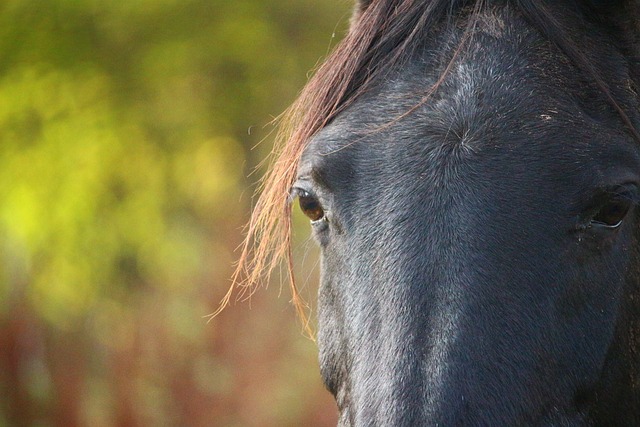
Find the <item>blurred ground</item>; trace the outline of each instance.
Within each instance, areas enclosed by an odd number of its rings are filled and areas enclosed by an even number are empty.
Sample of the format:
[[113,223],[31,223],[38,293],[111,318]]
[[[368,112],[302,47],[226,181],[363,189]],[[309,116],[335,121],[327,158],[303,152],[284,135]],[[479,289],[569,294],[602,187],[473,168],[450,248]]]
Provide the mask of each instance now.
[[[336,405],[320,383],[314,343],[303,337],[284,288],[281,297],[278,280],[247,303],[234,304],[208,325],[203,317],[214,311],[227,288],[258,175],[247,176],[271,148],[269,121],[285,109],[306,81],[308,72],[341,36],[348,20],[349,1],[331,0],[4,0],[0,5],[0,426],[335,426]],[[296,258],[306,297],[315,299],[314,246],[305,241],[308,230],[301,219]]]

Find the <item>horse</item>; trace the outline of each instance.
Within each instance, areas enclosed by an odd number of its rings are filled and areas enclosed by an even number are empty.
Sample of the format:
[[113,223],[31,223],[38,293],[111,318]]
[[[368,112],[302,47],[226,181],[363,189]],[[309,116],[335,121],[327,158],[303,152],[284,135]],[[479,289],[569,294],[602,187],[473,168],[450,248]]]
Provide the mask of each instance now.
[[[321,376],[338,404],[340,426],[441,425],[499,426],[514,425],[640,425],[640,134],[640,1],[625,0],[359,0],[346,35],[313,76],[285,119],[272,167],[262,185],[239,264],[236,282],[250,290],[283,260],[291,266],[289,206],[297,199],[321,251],[321,272],[317,311],[317,338]],[[303,317],[306,312],[291,272],[293,298]]]

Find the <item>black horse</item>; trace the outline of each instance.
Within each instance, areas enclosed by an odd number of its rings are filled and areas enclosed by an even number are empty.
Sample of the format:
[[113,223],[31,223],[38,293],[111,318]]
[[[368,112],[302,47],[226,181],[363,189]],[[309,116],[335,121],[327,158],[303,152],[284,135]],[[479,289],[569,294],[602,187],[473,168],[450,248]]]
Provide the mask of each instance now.
[[341,426],[441,425],[500,426],[531,425],[640,425],[640,137],[636,129],[640,128],[640,1],[534,0],[376,0],[359,3],[347,37],[314,76],[291,113],[292,130],[284,140],[255,212],[241,265],[253,283],[288,252],[288,216],[282,216],[283,207],[297,196],[322,250],[322,273],[319,300],[318,339],[322,377],[338,403]]

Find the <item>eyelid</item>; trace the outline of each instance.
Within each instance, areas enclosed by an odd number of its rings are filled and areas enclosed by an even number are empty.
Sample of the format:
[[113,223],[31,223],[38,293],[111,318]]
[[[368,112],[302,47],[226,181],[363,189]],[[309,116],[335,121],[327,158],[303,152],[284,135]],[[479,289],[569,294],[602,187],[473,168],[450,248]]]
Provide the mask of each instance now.
[[311,220],[310,223],[313,226],[318,226],[329,222],[327,215],[329,213],[325,211],[325,214],[320,219],[316,220]]
[[293,202],[296,198],[301,196],[308,197],[312,197],[317,198],[315,194],[311,191],[309,190],[296,185],[292,186],[289,192],[288,201],[289,204],[293,203]]
[[627,199],[634,205],[639,205],[640,203],[640,194],[636,191],[631,190],[629,191],[623,192],[616,194],[616,197],[619,197]]
[[596,198],[604,199],[621,198],[630,200],[632,204],[640,204],[640,193],[637,186],[632,183],[624,184],[601,189],[597,194]]
[[609,200],[613,200],[616,199],[621,200],[625,200],[630,202],[632,207],[640,205],[640,193],[635,185],[628,185],[624,186],[621,186],[612,191],[609,191],[605,194],[609,195]]
[[304,193],[306,196],[317,197],[317,195],[313,189],[312,179],[307,175],[298,177],[294,183],[291,187],[289,193],[289,197],[291,201],[297,197]]
[[590,226],[593,227],[598,227],[606,229],[613,230],[618,228],[622,225],[624,221],[620,220],[619,222],[613,225],[610,225],[605,223],[594,221],[591,222]]
[[610,188],[609,190],[613,193],[621,194],[626,193],[636,193],[633,195],[637,196],[640,196],[640,194],[638,194],[639,186],[634,183],[626,183],[621,185],[620,185]]

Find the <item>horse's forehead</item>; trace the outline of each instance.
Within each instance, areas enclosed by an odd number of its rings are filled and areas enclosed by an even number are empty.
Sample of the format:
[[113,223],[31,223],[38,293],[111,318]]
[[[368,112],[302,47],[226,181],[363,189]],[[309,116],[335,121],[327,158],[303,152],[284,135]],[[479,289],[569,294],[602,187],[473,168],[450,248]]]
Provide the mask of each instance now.
[[[549,69],[539,72],[531,65],[534,61],[531,45],[543,39],[526,28],[518,32],[511,28],[507,28],[506,20],[515,25],[511,20],[499,15],[490,15],[480,22],[473,38],[456,53],[458,46],[450,43],[442,43],[436,40],[361,96],[328,127],[322,131],[322,140],[329,143],[337,139],[337,135],[356,135],[382,127],[389,128],[388,124],[402,118],[405,124],[411,120],[449,129],[455,126],[455,121],[473,122],[473,116],[479,113],[494,114],[502,110],[533,108],[533,104],[541,104],[544,100],[530,96],[536,85],[540,88],[561,83],[561,76],[549,74]],[[437,90],[432,93],[431,89],[439,82]],[[453,64],[445,66],[454,55]],[[551,55],[546,55],[547,60],[552,61]],[[540,63],[534,67],[541,69]]]
[[487,13],[479,15],[478,20],[476,26],[477,31],[484,32],[494,37],[498,38],[502,37],[506,28],[506,24],[504,16],[496,13]]
[[[507,9],[489,10],[481,16],[470,39],[460,46],[462,29],[447,30],[455,33],[442,33],[417,51],[411,59],[371,87],[311,140],[303,157],[302,165],[307,168],[310,158],[316,164],[333,163],[344,157],[355,163],[360,155],[367,158],[366,167],[375,157],[388,158],[390,152],[408,150],[424,153],[431,149],[435,152],[451,153],[450,149],[464,148],[456,154],[470,153],[488,147],[520,146],[522,150],[530,150],[538,155],[563,154],[571,150],[593,148],[617,134],[613,130],[608,138],[602,135],[605,130],[589,109],[609,111],[603,96],[591,87],[579,87],[575,77],[576,69],[562,53],[522,19]],[[440,83],[435,92],[429,93],[436,82]],[[588,105],[579,100],[589,96]],[[535,149],[544,143],[544,150]]]
[[441,70],[417,58],[392,74],[358,99],[329,125],[320,131],[309,144],[308,155],[333,153],[356,142],[366,141],[371,142],[386,140],[390,137],[406,141],[421,135],[430,135],[439,140],[450,142],[457,139],[461,143],[468,142],[473,135],[484,131],[491,124],[503,126],[508,116],[515,116],[537,112],[539,119],[548,120],[558,113],[548,101],[531,96],[536,85],[540,88],[544,86],[544,82],[536,82],[531,77],[524,60],[520,58],[506,39],[498,40],[504,36],[504,21],[497,19],[483,27],[492,32],[489,38],[496,46],[495,50],[488,46],[485,41],[479,42],[469,48],[448,71],[446,77],[435,92],[431,93],[431,89],[441,77]]

